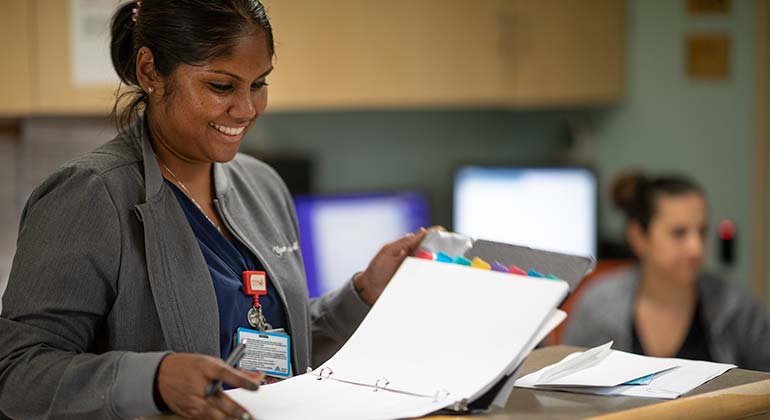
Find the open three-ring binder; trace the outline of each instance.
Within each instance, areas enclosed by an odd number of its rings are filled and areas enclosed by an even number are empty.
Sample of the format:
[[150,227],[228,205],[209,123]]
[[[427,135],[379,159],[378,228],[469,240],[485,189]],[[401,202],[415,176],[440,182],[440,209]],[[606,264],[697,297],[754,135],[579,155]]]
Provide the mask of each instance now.
[[[593,258],[568,256],[472,239],[456,234],[433,232],[423,241],[422,248],[431,252],[439,251],[472,257],[482,255],[503,263],[537,267],[544,272],[572,275],[570,281],[542,279],[411,257],[407,257],[367,316],[350,339],[330,360],[313,370],[281,382],[263,387],[256,393],[240,390],[227,391],[229,395],[260,419],[395,419],[421,416],[442,410],[465,411],[489,406],[494,400],[504,403],[510,389],[512,374],[527,355],[565,316],[557,308],[569,291],[593,265]],[[523,260],[509,261],[529,254],[531,263]]]

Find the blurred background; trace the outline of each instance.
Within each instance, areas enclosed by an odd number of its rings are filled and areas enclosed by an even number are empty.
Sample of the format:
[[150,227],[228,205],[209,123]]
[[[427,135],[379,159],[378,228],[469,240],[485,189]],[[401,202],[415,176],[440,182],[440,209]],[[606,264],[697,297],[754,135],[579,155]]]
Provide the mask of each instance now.
[[[770,188],[768,135],[770,59],[769,0],[394,0],[265,0],[277,41],[276,69],[269,79],[269,108],[245,139],[241,150],[268,162],[279,171],[296,197],[312,295],[329,287],[329,273],[359,269],[383,242],[423,224],[437,224],[476,236],[541,246],[579,254],[589,253],[609,262],[629,257],[623,243],[623,220],[607,198],[607,186],[618,173],[630,169],[688,174],[705,188],[712,209],[708,268],[721,272],[764,304],[770,301],[770,223]],[[4,289],[12,261],[20,215],[29,193],[58,165],[111,139],[115,133],[109,118],[117,82],[109,61],[106,31],[116,0],[1,0],[0,33],[4,44],[0,75],[0,292]],[[723,220],[735,228],[721,237],[716,226]]]

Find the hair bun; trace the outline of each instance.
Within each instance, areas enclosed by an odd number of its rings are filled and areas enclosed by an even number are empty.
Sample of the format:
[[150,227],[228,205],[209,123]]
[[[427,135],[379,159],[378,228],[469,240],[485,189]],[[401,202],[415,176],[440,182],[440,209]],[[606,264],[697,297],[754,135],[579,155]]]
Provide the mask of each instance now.
[[111,33],[111,38],[110,53],[113,66],[121,81],[126,84],[132,86],[138,86],[135,68],[136,63],[135,59],[134,30],[135,23],[134,19],[135,15],[136,3],[132,2],[128,2],[121,5],[116,11],[113,16],[110,29]]
[[615,206],[630,218],[636,217],[641,198],[644,193],[644,188],[649,182],[648,178],[640,171],[632,171],[618,175],[615,179],[611,186],[610,191],[611,198]]

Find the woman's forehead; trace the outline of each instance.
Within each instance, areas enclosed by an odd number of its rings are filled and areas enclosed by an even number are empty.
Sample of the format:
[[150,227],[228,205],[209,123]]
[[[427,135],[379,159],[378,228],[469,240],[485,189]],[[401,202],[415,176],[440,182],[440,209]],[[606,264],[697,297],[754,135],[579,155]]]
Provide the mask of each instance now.
[[191,67],[193,71],[219,73],[243,80],[254,80],[261,77],[272,68],[272,57],[265,37],[259,30],[249,34],[236,38],[230,48],[224,53]]
[[676,195],[660,195],[656,201],[656,217],[673,218],[698,219],[703,218],[707,210],[705,200],[703,196],[695,192]]

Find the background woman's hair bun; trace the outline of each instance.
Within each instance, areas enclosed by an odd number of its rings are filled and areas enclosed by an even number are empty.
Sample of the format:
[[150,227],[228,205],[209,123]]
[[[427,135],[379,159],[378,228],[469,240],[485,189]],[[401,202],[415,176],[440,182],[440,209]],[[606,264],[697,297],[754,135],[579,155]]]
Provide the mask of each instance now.
[[650,180],[640,171],[630,171],[621,174],[616,177],[610,188],[610,195],[614,205],[628,217],[633,219],[638,213],[638,208],[646,187]]

